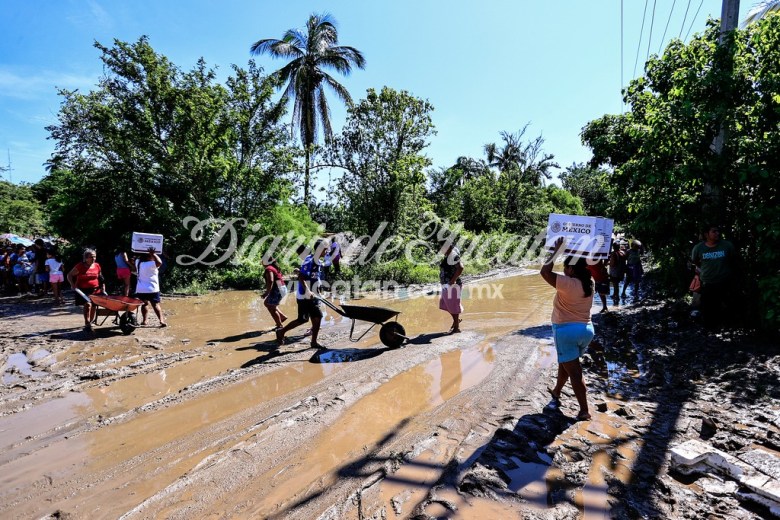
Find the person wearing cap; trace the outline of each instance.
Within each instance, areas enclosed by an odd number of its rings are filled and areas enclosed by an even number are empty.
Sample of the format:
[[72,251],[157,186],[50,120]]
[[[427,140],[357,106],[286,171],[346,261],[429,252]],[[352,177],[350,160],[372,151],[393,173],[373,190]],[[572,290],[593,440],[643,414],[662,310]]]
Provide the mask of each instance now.
[[728,304],[733,288],[733,279],[738,258],[737,252],[732,243],[721,238],[721,232],[718,225],[709,225],[704,230],[704,240],[696,245],[692,250],[691,261],[695,266],[701,282],[701,302],[700,307],[704,325],[710,328],[715,328],[722,323],[725,308]]

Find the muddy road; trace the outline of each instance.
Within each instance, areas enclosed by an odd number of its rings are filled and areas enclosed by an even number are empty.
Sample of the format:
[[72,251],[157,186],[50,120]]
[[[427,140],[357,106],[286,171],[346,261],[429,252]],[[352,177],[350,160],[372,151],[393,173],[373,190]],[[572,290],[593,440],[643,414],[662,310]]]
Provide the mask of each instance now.
[[[576,404],[569,393],[560,409],[551,407],[545,387],[551,382],[556,359],[549,332],[552,291],[533,271],[514,276],[482,282],[500,285],[501,299],[491,298],[496,289],[470,286],[461,334],[447,335],[449,316],[437,309],[436,295],[388,300],[362,300],[360,304],[389,306],[402,312],[399,319],[412,339],[404,348],[391,350],[381,344],[374,330],[358,343],[349,342],[349,321],[331,312],[324,320],[320,340],[329,350],[313,351],[302,327],[291,333],[288,344],[278,347],[273,339],[272,323],[257,292],[228,292],[163,302],[169,328],[145,327],[126,337],[108,323],[91,335],[81,330],[82,319],[72,306],[53,306],[49,301],[8,299],[1,304],[2,396],[0,411],[0,518],[19,518],[610,518],[614,503],[609,485],[632,480],[632,465],[643,445],[642,430],[651,427],[652,405],[626,402],[607,388],[637,368],[621,360],[601,364],[605,375],[592,395],[594,421],[575,424]],[[288,316],[295,316],[295,303],[289,298],[283,309]],[[369,324],[358,321],[356,332],[361,333]]]

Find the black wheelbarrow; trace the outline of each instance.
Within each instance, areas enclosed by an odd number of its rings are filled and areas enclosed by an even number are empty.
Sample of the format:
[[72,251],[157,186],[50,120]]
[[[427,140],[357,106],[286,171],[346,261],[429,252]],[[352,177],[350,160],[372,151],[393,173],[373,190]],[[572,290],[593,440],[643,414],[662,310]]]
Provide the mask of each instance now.
[[[379,336],[382,343],[390,348],[398,348],[403,345],[404,341],[409,339],[406,335],[404,327],[396,321],[387,321],[398,316],[401,312],[396,310],[380,307],[349,305],[341,305],[341,309],[325,299],[315,296],[320,301],[328,307],[340,315],[352,320],[349,339],[353,342],[358,342],[370,331],[377,325],[381,325]],[[357,320],[366,321],[373,324],[357,338],[353,338],[355,323]]]

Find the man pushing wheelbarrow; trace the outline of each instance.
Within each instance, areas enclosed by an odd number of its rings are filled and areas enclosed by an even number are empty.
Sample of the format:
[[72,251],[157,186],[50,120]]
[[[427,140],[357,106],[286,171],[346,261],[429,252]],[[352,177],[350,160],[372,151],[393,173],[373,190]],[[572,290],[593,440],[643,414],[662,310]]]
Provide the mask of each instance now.
[[[324,246],[322,241],[318,241],[315,245],[314,253],[305,256],[306,247],[302,245],[297,249],[297,253],[304,259],[298,274],[298,286],[296,292],[296,300],[298,307],[298,317],[283,328],[276,331],[277,342],[284,344],[284,337],[286,332],[311,320],[311,347],[318,349],[326,349],[317,340],[323,313],[322,307],[323,303],[340,315],[353,320],[350,332],[350,340],[354,342],[359,341],[376,325],[381,325],[380,332],[380,339],[382,343],[391,348],[399,348],[407,338],[403,327],[396,321],[392,322],[388,321],[401,313],[391,309],[376,307],[345,305],[339,308],[316,295],[320,281],[319,259],[323,254]],[[367,321],[374,324],[357,338],[353,339],[354,327],[357,320]]]
[[296,251],[302,261],[298,274],[296,293],[296,301],[298,309],[298,315],[296,319],[276,331],[276,339],[279,344],[284,344],[285,333],[311,320],[311,347],[318,349],[327,348],[317,343],[323,312],[319,299],[314,296],[320,282],[320,266],[319,261],[324,252],[324,245],[322,241],[318,240],[312,253],[307,255],[307,247],[301,244]]

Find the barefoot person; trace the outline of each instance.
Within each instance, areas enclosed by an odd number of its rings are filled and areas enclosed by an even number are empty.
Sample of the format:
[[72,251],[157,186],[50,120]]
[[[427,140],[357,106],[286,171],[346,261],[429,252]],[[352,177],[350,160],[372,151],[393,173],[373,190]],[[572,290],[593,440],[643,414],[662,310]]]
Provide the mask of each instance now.
[[552,324],[554,342],[558,358],[558,368],[556,386],[548,390],[557,404],[560,400],[561,392],[567,380],[570,382],[580,407],[576,420],[591,420],[586,395],[586,388],[583,378],[582,367],[579,359],[594,336],[594,330],[591,320],[591,310],[594,286],[585,258],[567,257],[564,263],[564,274],[557,274],[552,271],[554,261],[561,249],[565,239],[561,238],[556,242],[554,251],[543,264],[540,274],[545,281],[557,290],[553,301]]
[[303,258],[303,262],[298,272],[298,286],[296,292],[296,300],[298,308],[298,317],[281,329],[276,330],[277,343],[284,344],[285,333],[311,320],[311,347],[320,349],[325,348],[317,342],[321,321],[323,316],[322,305],[314,296],[319,291],[320,273],[320,266],[319,261],[324,251],[324,244],[321,240],[316,242],[313,254],[305,255],[307,248],[302,245],[298,247],[297,254]]
[[450,242],[442,242],[440,253],[445,256],[440,263],[440,283],[442,284],[439,308],[447,312],[451,315],[453,321],[449,333],[461,333],[460,324],[462,320],[459,317],[463,311],[463,307],[461,303],[462,282],[460,276],[463,271],[463,265],[460,258],[460,251]]
[[[103,286],[101,266],[97,263],[95,258],[96,254],[94,249],[86,249],[83,254],[83,261],[76,264],[67,275],[67,279],[71,287],[78,289],[88,297],[91,294],[105,293]],[[83,312],[85,323],[84,329],[88,331],[92,329],[91,324],[95,318],[97,306],[88,299],[84,299],[77,291],[75,294],[75,305],[79,306],[83,306]]]
[[155,249],[151,246],[145,256],[136,260],[137,283],[135,297],[144,302],[141,308],[142,316],[142,320],[141,325],[147,325],[148,305],[151,304],[162,328],[168,326],[162,314],[159,280],[159,269],[162,264],[160,257],[156,254]]
[[282,323],[287,320],[287,316],[282,313],[278,307],[281,302],[287,294],[284,278],[274,257],[269,257],[264,262],[265,268],[264,272],[265,292],[260,296],[264,299],[264,303],[276,325],[275,329],[280,329],[283,327]]

